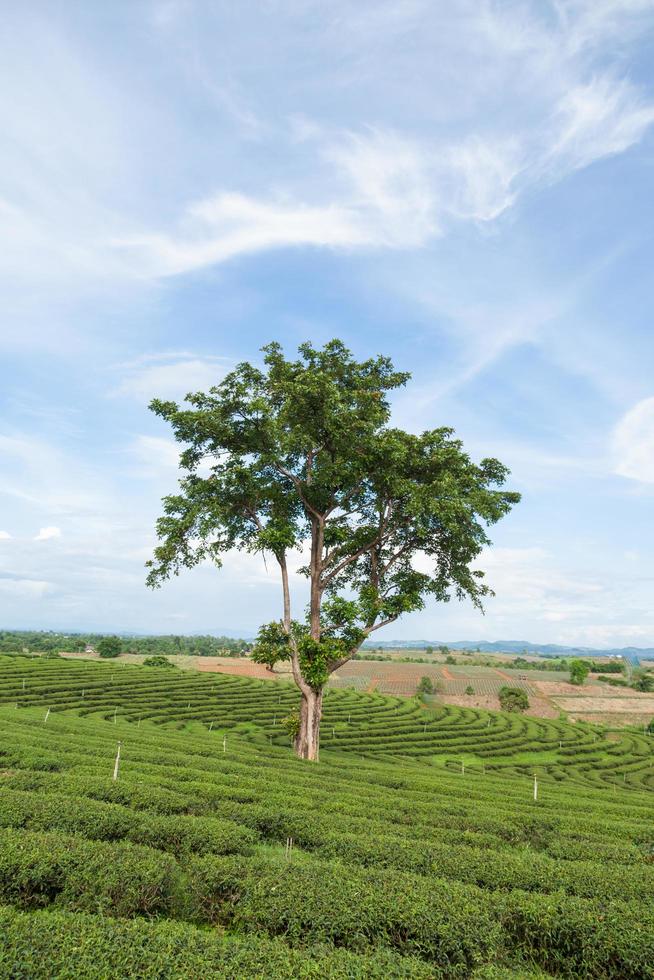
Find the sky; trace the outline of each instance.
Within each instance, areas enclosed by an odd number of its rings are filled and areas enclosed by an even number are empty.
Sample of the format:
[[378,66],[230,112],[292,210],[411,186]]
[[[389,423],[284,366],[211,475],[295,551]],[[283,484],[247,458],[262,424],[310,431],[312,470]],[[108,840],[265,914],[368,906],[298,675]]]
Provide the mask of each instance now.
[[[253,635],[261,623],[280,616],[280,591],[273,565],[236,553],[218,570],[205,564],[153,591],[146,589],[144,564],[152,552],[161,497],[177,488],[177,448],[165,423],[147,409],[151,397],[176,398],[212,385],[240,360],[260,361],[260,346],[277,339],[291,355],[300,342],[341,338],[359,358],[384,353],[413,378],[393,399],[393,422],[412,431],[452,425],[472,457],[496,456],[511,468],[510,487],[523,493],[522,503],[490,533],[494,544],[479,560],[495,593],[483,615],[465,603],[433,604],[377,635],[381,639],[515,639],[601,647],[654,645],[654,333],[653,328],[654,0],[330,0],[123,0],[101,3],[35,1],[4,6],[0,56],[0,290],[0,627],[184,633],[207,631]],[[295,575],[294,590],[301,606],[304,586]]]

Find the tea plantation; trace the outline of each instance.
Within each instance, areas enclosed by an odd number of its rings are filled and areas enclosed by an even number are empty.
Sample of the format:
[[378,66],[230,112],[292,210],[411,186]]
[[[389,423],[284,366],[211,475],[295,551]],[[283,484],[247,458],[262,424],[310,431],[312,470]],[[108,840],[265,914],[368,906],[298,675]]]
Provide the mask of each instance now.
[[268,978],[591,977],[638,978],[654,976],[654,738],[635,731],[609,734],[595,727],[334,690],[327,694],[319,765],[295,760],[281,722],[298,701],[294,687],[235,677],[89,662],[0,657],[0,976],[15,978]]

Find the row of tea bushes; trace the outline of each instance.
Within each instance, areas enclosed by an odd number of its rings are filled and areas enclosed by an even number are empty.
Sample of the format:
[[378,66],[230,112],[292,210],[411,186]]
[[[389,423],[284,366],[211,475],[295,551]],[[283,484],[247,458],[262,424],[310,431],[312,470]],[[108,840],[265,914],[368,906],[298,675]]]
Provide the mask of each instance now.
[[[543,776],[582,783],[622,782],[635,788],[654,786],[651,738],[630,732],[611,742],[591,726],[441,705],[430,712],[413,700],[364,695],[347,690],[327,692],[322,737],[323,749],[372,757],[382,755],[427,760],[444,755],[453,769],[461,764],[458,756],[472,755],[468,767],[523,775],[538,765]],[[290,685],[219,674],[211,676],[178,671],[147,669],[130,665],[72,661],[38,661],[0,656],[0,703],[64,711],[72,711],[113,722],[127,721],[137,726],[150,723],[180,729],[199,724],[223,733],[241,732],[279,746],[289,746],[281,721],[297,702],[297,691]]]

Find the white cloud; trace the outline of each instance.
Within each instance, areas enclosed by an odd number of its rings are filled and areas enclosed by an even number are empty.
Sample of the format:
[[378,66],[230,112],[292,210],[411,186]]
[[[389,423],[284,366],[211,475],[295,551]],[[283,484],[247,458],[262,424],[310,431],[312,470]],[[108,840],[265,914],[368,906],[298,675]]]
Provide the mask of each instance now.
[[179,455],[182,448],[175,440],[158,437],[139,435],[133,441],[129,448],[129,452],[138,462],[142,468],[142,472],[146,475],[153,475],[172,470],[177,470],[179,462]]
[[184,397],[187,393],[206,389],[220,382],[225,372],[225,361],[217,357],[199,356],[184,352],[179,353],[151,355],[121,367],[124,377],[112,394],[117,395],[126,395],[148,403],[154,396],[163,399],[179,399]]
[[30,504],[46,514],[87,513],[108,505],[108,496],[93,468],[80,463],[79,456],[73,451],[68,455],[50,441],[21,433],[8,436],[0,435],[0,493]]
[[63,535],[59,527],[53,526],[48,526],[40,529],[38,533],[34,538],[35,541],[43,541],[59,538]]
[[113,240],[114,247],[128,250],[143,275],[169,276],[223,262],[241,254],[251,254],[269,248],[299,246],[352,246],[370,243],[370,235],[355,212],[340,204],[311,205],[294,200],[263,200],[237,193],[222,192],[192,204],[184,213],[181,230],[170,234],[160,233],[130,235]]
[[6,540],[11,538],[12,536],[7,532],[3,530],[0,530],[0,540]]
[[612,448],[614,460],[614,472],[623,477],[645,483],[654,483],[654,396],[640,401],[623,416],[612,433]]
[[[644,1],[555,4],[554,16],[546,17],[537,4],[519,2],[508,6],[452,2],[445,11],[423,3],[341,5],[309,28],[316,33],[316,68],[311,84],[340,92],[340,125],[312,111],[310,102],[289,112],[285,129],[268,132],[276,151],[298,162],[275,172],[267,167],[265,185],[241,190],[216,178],[217,190],[185,205],[167,228],[120,234],[112,243],[141,276],[162,277],[180,274],[267,249],[304,246],[346,249],[377,248],[410,249],[423,247],[457,221],[492,222],[528,191],[552,183],[595,161],[624,151],[639,141],[654,119],[654,105],[624,74],[624,60],[619,62],[615,39],[629,41],[638,34],[635,28],[654,7]],[[319,55],[330,55],[338,44],[340,73],[336,76]],[[296,19],[281,22],[286,44],[296,43]],[[402,105],[402,114],[393,118],[394,104]]]
[[645,103],[637,89],[627,80],[607,74],[597,76],[587,83],[577,85],[564,95],[557,106],[553,117],[554,127],[554,141],[543,165],[557,174],[584,167],[595,161],[624,151],[642,138],[646,130],[654,121],[654,105]]
[[52,583],[44,580],[1,578],[0,579],[0,593],[15,598],[38,599],[43,597],[47,593],[53,591],[54,587]]

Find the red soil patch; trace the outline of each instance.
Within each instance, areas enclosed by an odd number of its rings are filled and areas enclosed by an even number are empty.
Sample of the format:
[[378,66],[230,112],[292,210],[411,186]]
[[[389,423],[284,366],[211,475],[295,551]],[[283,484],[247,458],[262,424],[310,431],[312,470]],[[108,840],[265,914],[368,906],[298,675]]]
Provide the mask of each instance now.
[[196,668],[201,672],[216,672],[269,680],[284,679],[288,678],[288,673],[281,674],[277,670],[273,673],[264,666],[245,658],[199,657],[194,659]]

